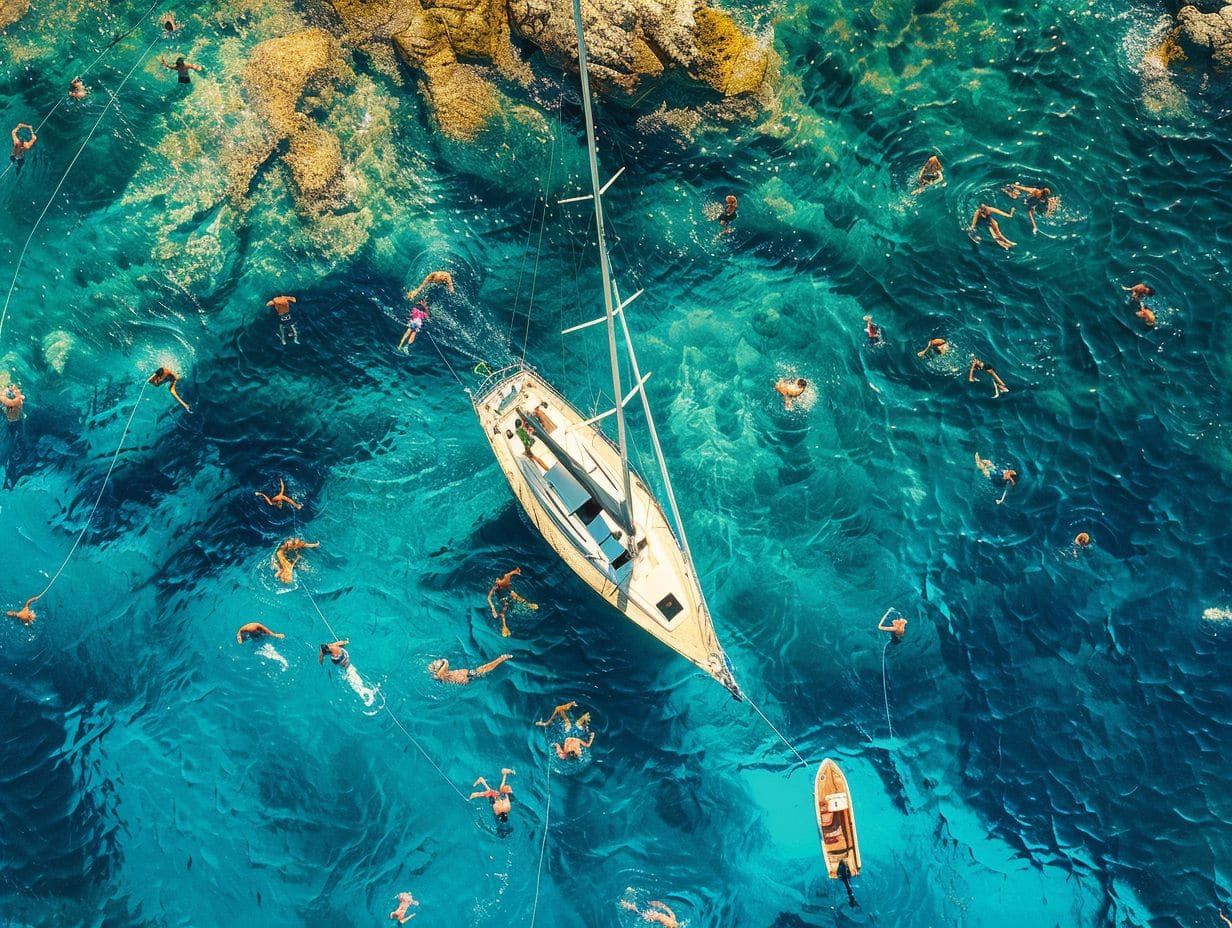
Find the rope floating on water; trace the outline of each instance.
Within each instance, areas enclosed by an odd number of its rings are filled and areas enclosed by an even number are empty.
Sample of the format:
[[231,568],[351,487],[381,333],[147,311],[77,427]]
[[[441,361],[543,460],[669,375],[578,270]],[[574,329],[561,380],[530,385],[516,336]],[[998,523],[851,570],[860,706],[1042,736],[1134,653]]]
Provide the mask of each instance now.
[[82,144],[74,156],[35,222],[21,250],[14,270],[14,274],[0,313],[0,336],[2,336],[7,314],[20,272],[34,236],[70,173],[109,111],[118,99],[118,94],[133,74],[147,59],[154,46],[162,38],[161,34],[147,46],[137,62],[126,74],[114,91],[109,93],[110,98]]
[[137,399],[124,427],[121,436],[95,500],[84,524],[62,562],[42,591],[27,601],[24,608],[28,609],[31,603],[37,601],[47,594],[59,578],[77,550],[90,526],[117,463],[125,442],[149,381],[143,383]]
[[743,693],[744,698],[748,703],[767,725],[800,761],[804,765],[808,767],[809,763],[804,757],[795,747],[770,720],[753,700],[749,697],[747,693]]
[[547,791],[544,828],[539,855],[538,868],[535,887],[535,897],[532,911],[531,928],[535,927],[540,894],[540,889],[546,845],[550,824],[550,812],[552,763],[549,755],[547,783]]
[[886,669],[886,653],[893,639],[887,639],[883,647],[882,662],[883,692],[883,696],[885,700],[885,708],[887,724],[891,741],[894,739],[894,734],[891,721],[888,700],[888,691]]

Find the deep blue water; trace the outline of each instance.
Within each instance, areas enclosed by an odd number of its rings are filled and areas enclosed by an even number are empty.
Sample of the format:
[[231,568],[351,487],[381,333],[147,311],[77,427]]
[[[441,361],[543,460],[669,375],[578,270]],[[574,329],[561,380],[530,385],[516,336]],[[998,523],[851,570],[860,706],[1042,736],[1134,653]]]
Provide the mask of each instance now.
[[[629,314],[715,623],[744,687],[809,760],[836,757],[853,787],[865,866],[855,911],[823,874],[811,806],[812,777],[747,708],[594,600],[522,522],[456,378],[525,354],[587,409],[606,404],[601,332],[563,339],[559,329],[599,314],[586,208],[554,205],[586,184],[573,81],[536,62],[538,127],[515,121],[468,147],[441,139],[404,72],[387,73],[365,54],[315,114],[341,138],[354,208],[314,224],[302,218],[277,158],[259,174],[242,211],[224,200],[227,155],[251,121],[238,78],[251,47],[321,17],[305,7],[212,3],[177,10],[185,29],[175,46],[208,69],[184,94],[144,54],[155,34],[145,24],[116,44],[88,76],[92,97],[52,113],[21,175],[0,178],[0,288],[14,282],[0,366],[29,396],[22,446],[6,447],[1,598],[12,609],[47,583],[86,520],[138,395],[131,431],[84,542],[27,627],[1,625],[0,912],[11,925],[304,925],[384,923],[398,891],[414,891],[421,924],[529,924],[550,793],[539,924],[633,925],[619,898],[665,899],[689,925],[1206,926],[1229,904],[1230,573],[1228,255],[1228,89],[1187,80],[1183,107],[1152,109],[1137,66],[1163,5],[880,2],[865,12],[817,1],[738,10],[751,27],[773,30],[785,73],[776,113],[681,140],[637,125],[676,85],[631,107],[600,107],[604,169],[629,168],[607,199],[623,290],[648,289]],[[38,122],[76,71],[143,15],[145,4],[40,4],[0,40],[0,122]],[[1007,253],[964,232],[978,202],[1013,205],[997,188],[1012,180],[1051,185],[1063,204],[1033,237],[1020,212],[1002,228],[1019,246]],[[539,719],[571,697],[593,712],[598,740],[585,764],[551,768]],[[393,352],[406,310],[400,293],[439,266],[458,281],[407,359]],[[513,615],[514,637],[502,640],[483,599],[493,577],[520,563],[522,591],[543,608]],[[512,832],[498,837],[487,811],[454,792],[515,767]],[[372,708],[314,658],[327,633],[310,593],[376,694]],[[436,656],[472,667],[508,649],[515,659],[472,687],[443,689],[423,669]],[[290,533],[321,542],[292,591],[274,583],[268,557]],[[279,346],[266,299],[298,293],[301,345]],[[255,619],[286,633],[273,660],[234,642],[235,627]],[[1023,475],[1003,504],[971,462],[976,451]],[[718,241],[704,208],[732,190],[742,197],[736,233]],[[1142,279],[1156,287],[1157,328],[1145,330],[1119,288]],[[815,384],[803,409],[785,414],[770,386],[787,371]],[[178,368],[191,416],[142,380],[162,363]],[[1001,400],[963,375],[972,352],[993,364],[1011,388]],[[874,626],[891,604],[911,619],[905,642],[888,649]],[[948,184],[911,198],[913,173],[935,149]],[[276,512],[253,499],[282,477],[304,510]],[[859,321],[870,312],[885,329],[884,345],[868,346]],[[925,362],[914,353],[936,335],[954,348]],[[34,223],[80,148],[83,153],[37,228]]]

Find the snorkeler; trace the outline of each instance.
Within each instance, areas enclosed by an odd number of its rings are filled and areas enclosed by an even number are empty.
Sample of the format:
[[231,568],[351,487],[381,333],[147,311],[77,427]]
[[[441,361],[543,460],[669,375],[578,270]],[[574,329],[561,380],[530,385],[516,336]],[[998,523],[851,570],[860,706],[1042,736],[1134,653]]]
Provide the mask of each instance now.
[[21,423],[25,398],[17,384],[9,384],[0,395],[0,403],[4,408],[6,421],[10,432],[14,432]]
[[302,509],[302,505],[289,496],[285,494],[285,482],[280,478],[280,484],[278,492],[275,496],[271,497],[260,491],[256,491],[255,495],[264,499],[269,506],[281,509],[284,504],[288,504],[296,510]]
[[202,72],[204,70],[200,65],[189,63],[181,56],[177,58],[174,64],[170,64],[160,55],[159,60],[165,68],[176,71],[178,75],[178,83],[183,84],[191,84],[190,71]]
[[934,155],[929,158],[919,172],[917,179],[917,188],[911,191],[912,195],[916,195],[922,192],[932,185],[940,183],[944,180],[941,162],[938,157]]
[[512,579],[523,572],[519,565],[494,581],[487,595],[487,601],[494,619],[499,618],[493,600],[494,595],[499,596],[502,606],[499,616],[502,626],[502,636],[509,637],[511,633],[507,626],[506,619],[507,612],[514,601],[521,602],[532,610],[538,610],[538,605],[525,599],[512,589]]
[[939,355],[944,355],[949,349],[949,345],[945,338],[932,338],[921,351],[917,352],[918,357],[922,358],[926,356],[930,350],[935,349]]
[[1088,547],[1091,543],[1091,539],[1088,533],[1084,532],[1079,532],[1075,538],[1073,544],[1078,547]]
[[[534,436],[535,429],[528,423],[523,422],[522,418],[516,418],[515,423],[515,429],[517,436],[523,444],[524,454],[528,457],[545,472],[550,468],[532,452],[532,448],[536,440]],[[512,435],[506,432],[506,438],[512,438]]]
[[349,644],[349,639],[343,639],[328,643],[319,644],[319,664],[323,664],[327,653],[332,663],[344,671],[348,669],[350,665],[349,653],[345,650],[345,645]]
[[[893,637],[892,639],[895,644],[901,643],[908,623],[906,619],[900,614],[896,608],[890,607],[882,617],[878,626],[878,630],[890,633]],[[888,626],[885,621],[890,617],[892,613],[898,613],[897,617],[891,620]]]
[[403,924],[415,917],[415,913],[406,916],[406,912],[409,906],[418,906],[419,902],[415,900],[410,892],[403,892],[398,894],[396,898],[399,904],[397,908],[389,914],[389,918]]
[[279,337],[282,345],[286,346],[286,338],[289,333],[296,344],[299,344],[297,327],[294,314],[291,309],[291,304],[297,303],[297,299],[293,296],[282,295],[275,297],[265,304],[275,310],[279,325]]
[[485,798],[489,800],[494,816],[501,822],[507,822],[509,813],[511,810],[513,790],[506,782],[508,776],[516,774],[511,768],[503,768],[501,781],[498,789],[493,789],[482,776],[476,779],[472,786],[483,786],[484,790],[472,792],[468,799]]
[[423,328],[426,323],[430,321],[427,302],[419,301],[412,307],[408,321],[408,325],[399,342],[397,349],[405,354],[409,354],[409,348],[414,342],[418,334]]
[[975,232],[980,221],[986,221],[989,227],[990,235],[995,242],[1007,251],[1018,243],[1011,241],[1001,233],[999,226],[993,214],[999,215],[1005,218],[1012,218],[1014,209],[1007,213],[997,208],[981,203],[975,212],[968,231]]
[[725,198],[724,204],[722,210],[716,218],[720,225],[721,232],[724,234],[730,234],[732,230],[731,226],[734,222],[737,216],[738,208],[738,201],[736,196],[728,194]]
[[801,396],[808,387],[808,381],[802,377],[794,380],[787,378],[781,378],[775,383],[774,390],[782,396],[785,410],[791,410],[793,406],[793,400]]
[[973,355],[969,371],[969,382],[976,382],[975,374],[977,370],[983,371],[989,374],[994,384],[994,391],[993,398],[998,398],[1001,394],[1009,392],[1007,387],[994,369]]
[[865,315],[863,319],[865,326],[866,335],[870,343],[875,345],[881,343],[883,334],[881,327],[873,322],[872,315]]
[[432,661],[427,668],[429,673],[439,682],[457,685],[466,685],[490,672],[504,662],[512,658],[512,654],[503,654],[497,658],[475,669],[450,670],[448,659],[443,658]]
[[620,904],[625,909],[636,913],[644,921],[651,923],[656,923],[666,928],[679,928],[679,923],[674,913],[665,903],[655,900],[649,902],[646,910],[639,910],[636,904],[627,900],[621,900]]
[[16,611],[6,611],[6,615],[17,619],[28,625],[32,624],[36,618],[36,613],[30,608],[32,603],[40,598],[41,594],[27,600],[21,609]]
[[1003,502],[1010,487],[1015,487],[1018,476],[1017,472],[1010,468],[1000,469],[995,467],[991,459],[982,459],[977,450],[975,454],[975,462],[977,467],[994,485],[1006,487],[1001,497],[997,501],[998,505]]
[[1015,199],[1020,195],[1024,195],[1032,228],[1033,234],[1038,232],[1035,214],[1037,208],[1044,207],[1044,217],[1050,216],[1059,202],[1059,198],[1052,196],[1051,188],[1045,187],[1034,188],[1017,183],[1013,183],[1003,188],[1003,192]]
[[177,388],[178,387],[179,377],[169,369],[161,366],[146,382],[152,385],[159,386],[169,382],[169,392],[176,400],[187,412],[191,412],[189,405],[179,396]]
[[[14,166],[15,176],[21,173],[26,153],[32,148],[37,140],[37,136],[33,127],[29,124],[21,123],[15,126],[11,132],[12,146],[10,161]],[[22,129],[29,129],[29,139],[22,139],[19,134]]]
[[88,94],[88,90],[80,77],[76,77],[70,82],[70,86],[67,94],[69,98],[76,100],[84,99]]
[[[576,708],[576,701],[571,701],[555,707],[552,713],[547,720],[534,722],[537,727],[549,727],[558,716],[562,719],[564,732],[569,732],[574,724],[569,715],[569,710]],[[591,719],[588,712],[578,717],[576,724],[578,728],[585,729]]]
[[241,644],[251,638],[255,639],[260,637],[267,636],[281,639],[285,638],[285,634],[272,631],[266,626],[261,623],[253,621],[243,625],[236,631],[236,641]]
[[450,272],[441,270],[428,273],[420,284],[406,294],[407,301],[413,301],[418,294],[431,285],[444,285],[451,294],[455,292],[455,286]]
[[320,543],[308,543],[298,538],[292,537],[283,542],[276,551],[271,561],[271,568],[280,582],[288,585],[294,582],[294,570],[303,557],[297,554],[293,560],[287,557],[288,553],[310,548],[318,548]]

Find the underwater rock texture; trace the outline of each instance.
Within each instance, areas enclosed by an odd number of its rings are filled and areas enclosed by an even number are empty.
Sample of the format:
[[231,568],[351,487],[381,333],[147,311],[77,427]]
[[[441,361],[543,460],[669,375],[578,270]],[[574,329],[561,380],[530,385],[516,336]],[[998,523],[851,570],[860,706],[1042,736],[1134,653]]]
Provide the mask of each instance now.
[[3,29],[20,19],[27,11],[29,7],[29,0],[0,0],[0,29]]
[[1203,13],[1193,6],[1184,6],[1177,15],[1178,40],[1188,55],[1208,56],[1215,70],[1219,72],[1232,71],[1232,5],[1225,5],[1217,12]]
[[[505,109],[505,97],[491,81],[496,75],[470,62],[489,63],[501,77],[525,85],[531,72],[512,44],[513,33],[535,44],[553,63],[576,63],[577,45],[570,4],[542,4],[531,0],[455,0],[446,6],[419,0],[331,0],[352,37],[362,42],[380,38],[391,40],[406,62],[425,76],[421,87],[434,111],[442,131],[454,139],[472,140],[493,116]],[[743,32],[731,17],[699,0],[585,0],[583,12],[593,76],[602,87],[632,93],[645,78],[657,78],[673,68],[727,97],[758,93],[774,82],[778,63],[769,45]]]

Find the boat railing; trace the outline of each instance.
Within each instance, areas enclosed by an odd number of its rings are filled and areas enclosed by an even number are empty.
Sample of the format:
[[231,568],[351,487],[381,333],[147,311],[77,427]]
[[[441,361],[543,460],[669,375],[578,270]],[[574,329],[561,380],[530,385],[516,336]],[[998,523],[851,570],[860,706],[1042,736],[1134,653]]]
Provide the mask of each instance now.
[[523,371],[534,371],[534,367],[520,360],[487,374],[474,390],[472,396],[481,396],[485,395],[498,384]]

